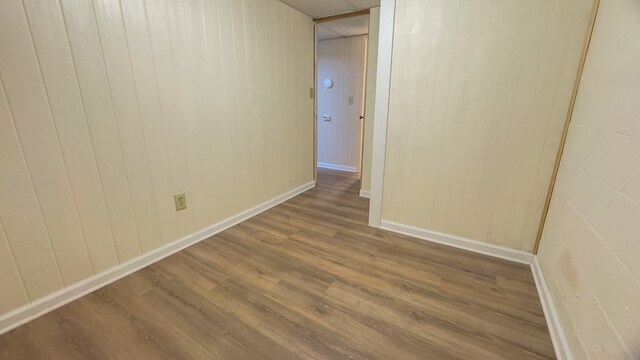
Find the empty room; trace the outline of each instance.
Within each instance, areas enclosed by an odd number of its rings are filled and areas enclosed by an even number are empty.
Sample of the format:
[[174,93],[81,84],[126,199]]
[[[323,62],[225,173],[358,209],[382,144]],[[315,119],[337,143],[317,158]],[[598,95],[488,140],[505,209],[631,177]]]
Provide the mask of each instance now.
[[640,2],[633,0],[274,0],[0,0],[0,359],[483,359],[640,360]]

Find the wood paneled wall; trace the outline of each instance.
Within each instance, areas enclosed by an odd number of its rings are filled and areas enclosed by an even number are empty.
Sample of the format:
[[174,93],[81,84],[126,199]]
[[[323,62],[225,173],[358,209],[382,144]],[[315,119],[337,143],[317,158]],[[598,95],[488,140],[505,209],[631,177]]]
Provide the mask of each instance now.
[[578,0],[540,0],[526,3],[512,0],[467,1],[453,0],[397,0],[396,6],[382,218],[386,220],[526,251],[532,250],[578,66],[593,2]]
[[[354,171],[360,171],[362,140],[362,122],[359,118],[363,113],[365,63],[367,36],[353,36],[349,37],[319,41],[317,49],[318,83],[318,148],[317,152],[318,162],[350,168]],[[334,81],[333,88],[328,89],[323,86],[323,81],[328,78]],[[323,121],[323,115],[329,115],[332,119],[327,122]],[[349,97],[353,97],[353,103],[349,104]]]
[[365,91],[365,117],[363,127],[363,145],[361,177],[361,190],[370,191],[371,183],[371,173],[373,146],[373,125],[375,113],[375,105],[377,66],[378,44],[380,13],[380,7],[375,7],[370,9],[369,20],[369,29],[367,45],[367,61]]
[[[313,83],[313,24],[310,18],[275,0],[4,0],[0,2],[0,283],[0,315],[258,204],[312,180],[312,100],[308,95]],[[174,210],[173,194],[185,192],[188,208],[180,213]]]
[[640,88],[640,4],[634,0],[601,0],[597,15],[554,192],[540,245],[538,258],[571,349],[574,359],[640,359],[640,251]]

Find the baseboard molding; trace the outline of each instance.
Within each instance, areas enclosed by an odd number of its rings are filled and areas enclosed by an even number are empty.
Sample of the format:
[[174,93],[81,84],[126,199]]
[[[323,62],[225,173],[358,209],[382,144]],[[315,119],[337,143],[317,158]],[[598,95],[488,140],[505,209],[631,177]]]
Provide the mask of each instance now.
[[530,253],[507,248],[438,232],[397,223],[390,221],[382,220],[381,224],[381,228],[421,239],[466,250],[502,259],[530,265],[533,276],[540,299],[545,317],[551,337],[557,359],[562,360],[573,360],[567,341],[546,282],[536,256]]
[[171,255],[267,210],[314,187],[316,181],[312,181],[247,210],[198,231],[122,264],[67,287],[21,307],[1,316],[0,317],[0,335],[5,333],[21,325],[56,309],[68,303],[107,285]]
[[348,166],[329,163],[319,162],[317,162],[317,166],[320,168],[330,169],[335,170],[351,172],[355,173],[358,172],[357,168],[352,166]]
[[553,300],[537,258],[536,256],[531,265],[533,276],[544,313],[547,324],[553,344],[557,359],[562,360],[573,360],[571,352],[558,315]]
[[421,239],[446,245],[478,253],[516,262],[530,265],[534,260],[534,255],[526,252],[490,244],[478,241],[438,232],[384,220],[381,223],[381,228],[411,236]]
[[359,192],[359,196],[362,197],[366,198],[370,198],[370,192],[369,190],[365,190],[361,189]]

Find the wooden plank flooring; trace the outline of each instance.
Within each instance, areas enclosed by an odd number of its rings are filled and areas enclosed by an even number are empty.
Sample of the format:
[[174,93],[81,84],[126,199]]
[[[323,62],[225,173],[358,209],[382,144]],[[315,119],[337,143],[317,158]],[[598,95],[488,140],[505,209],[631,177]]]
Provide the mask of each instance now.
[[319,169],[317,187],[262,214],[116,282],[0,337],[0,359],[423,359],[551,359],[555,356],[529,267],[419,240],[366,226],[368,201],[357,196],[358,180],[354,174]]

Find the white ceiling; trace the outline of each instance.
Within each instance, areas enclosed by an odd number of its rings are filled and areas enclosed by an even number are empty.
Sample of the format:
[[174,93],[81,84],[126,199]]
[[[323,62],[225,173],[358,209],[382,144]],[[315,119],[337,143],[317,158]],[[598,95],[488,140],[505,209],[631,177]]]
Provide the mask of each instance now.
[[360,16],[346,18],[319,24],[317,26],[317,36],[318,40],[324,40],[343,37],[368,34],[369,19],[369,15],[362,15]]
[[284,3],[314,18],[322,17],[360,10],[366,9],[380,5],[380,0],[279,0]]

